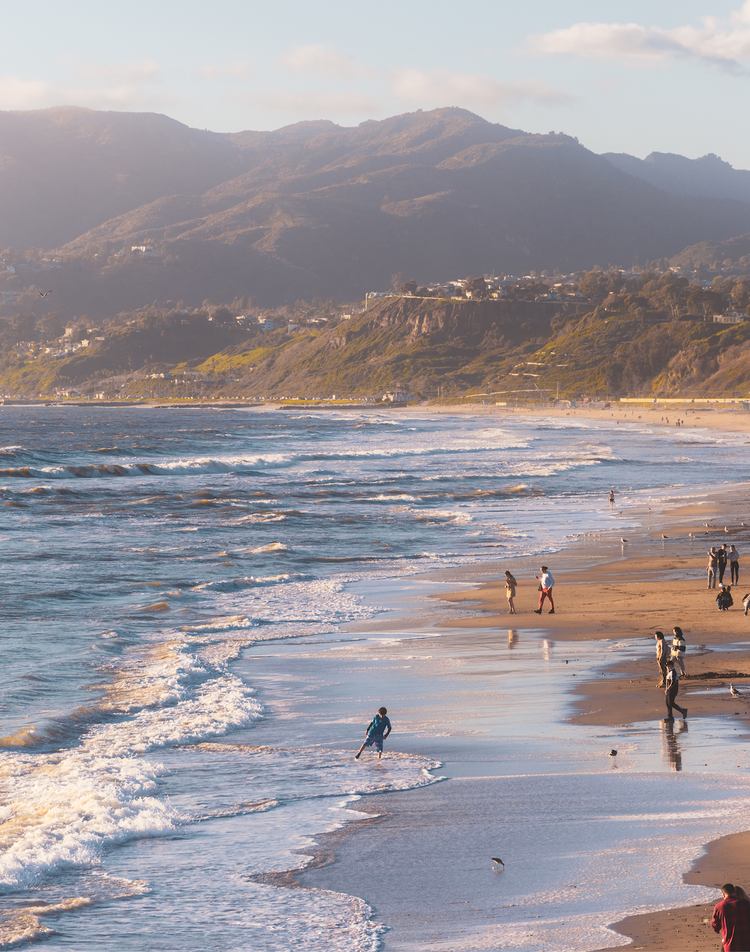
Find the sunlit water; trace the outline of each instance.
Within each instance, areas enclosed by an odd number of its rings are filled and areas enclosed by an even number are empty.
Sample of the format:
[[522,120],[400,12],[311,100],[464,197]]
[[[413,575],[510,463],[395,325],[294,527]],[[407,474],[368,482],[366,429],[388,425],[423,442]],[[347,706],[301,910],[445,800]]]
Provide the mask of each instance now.
[[[637,526],[641,509],[703,498],[703,484],[734,483],[745,454],[744,439],[692,430],[654,434],[645,427],[588,422],[384,414],[305,414],[257,411],[14,408],[0,410],[0,474],[4,663],[0,675],[0,885],[3,894],[0,941],[9,943],[46,936],[46,948],[146,949],[374,950],[383,938],[367,904],[346,894],[281,888],[251,877],[302,866],[315,834],[344,825],[352,795],[434,784],[450,744],[437,744],[430,682],[420,678],[408,689],[425,697],[422,719],[377,765],[351,759],[378,690],[352,695],[356,664],[337,682],[330,666],[351,651],[360,666],[382,655],[383,639],[355,634],[350,625],[378,617],[390,579],[558,550],[579,534],[613,529],[605,491],[618,487],[617,531]],[[560,773],[559,758],[548,758],[548,731],[495,745],[493,775]],[[592,733],[565,725],[565,686],[553,670],[548,685],[550,731],[584,752],[572,759],[574,771],[583,772]],[[525,682],[537,668],[536,656],[506,672],[511,704],[521,711]],[[659,741],[661,754],[631,753],[639,770],[669,771],[675,737]],[[478,734],[491,737],[503,723],[500,716],[477,723]],[[539,880],[534,887],[541,897],[555,883]],[[444,678],[452,677],[450,658],[440,660]],[[619,912],[620,894],[601,901]]]

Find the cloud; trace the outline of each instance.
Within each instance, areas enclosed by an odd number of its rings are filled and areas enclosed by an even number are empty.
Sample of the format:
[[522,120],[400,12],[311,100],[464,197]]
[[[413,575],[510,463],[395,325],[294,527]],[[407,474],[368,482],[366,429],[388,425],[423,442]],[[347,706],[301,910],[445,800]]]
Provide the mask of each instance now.
[[285,53],[279,60],[280,65],[287,70],[297,73],[317,73],[340,79],[353,79],[371,72],[360,65],[353,59],[321,45],[311,45],[296,46]]
[[250,64],[240,61],[219,66],[212,64],[207,64],[198,68],[197,72],[200,77],[209,80],[213,80],[226,78],[243,80],[251,78],[253,72]]
[[0,76],[0,109],[18,109],[22,110],[40,108],[51,104],[50,97],[53,92],[52,84],[38,80],[26,80],[16,75],[10,75]]
[[569,55],[602,60],[619,60],[627,65],[642,66],[667,64],[676,59],[692,58],[736,72],[745,70],[744,64],[750,61],[750,0],[746,0],[737,11],[732,12],[728,20],[708,16],[701,18],[701,27],[687,25],[668,30],[657,27],[646,28],[638,24],[600,23],[581,22],[567,28],[529,37],[528,44],[532,51],[544,55]]
[[432,70],[419,70],[412,67],[394,71],[391,78],[390,91],[395,98],[425,105],[483,106],[513,103],[526,100],[533,100],[548,104],[555,104],[567,101],[568,96],[555,87],[534,79],[505,83],[485,75],[468,73],[457,73],[442,69]]
[[132,61],[112,64],[92,62],[87,63],[72,61],[65,63],[76,78],[90,84],[112,84],[116,86],[133,85],[152,83],[158,80],[163,72],[162,67],[151,59],[140,61]]
[[126,83],[81,85],[81,84],[26,79],[13,74],[0,76],[0,110],[30,110],[62,105],[71,105],[102,109],[133,110],[132,111],[162,109],[174,103],[174,98],[160,90],[156,92],[146,89],[141,85]]
[[247,105],[307,118],[323,119],[332,116],[374,116],[382,113],[382,103],[362,93],[355,91],[336,92],[326,91],[296,92],[278,88],[271,88],[244,94],[241,98]]

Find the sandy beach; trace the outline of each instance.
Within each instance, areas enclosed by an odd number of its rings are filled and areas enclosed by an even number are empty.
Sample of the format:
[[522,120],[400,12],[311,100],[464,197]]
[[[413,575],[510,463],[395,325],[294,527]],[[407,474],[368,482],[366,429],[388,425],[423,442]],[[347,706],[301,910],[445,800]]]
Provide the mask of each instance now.
[[[579,404],[573,409],[556,406],[539,406],[517,407],[470,403],[463,405],[437,408],[437,412],[497,415],[511,415],[537,417],[546,416],[557,418],[582,418],[620,423],[640,421],[654,427],[678,429],[677,420],[681,427],[706,427],[728,432],[748,434],[750,439],[750,412],[737,405],[713,404],[701,405],[662,403],[642,404],[632,405],[613,402],[608,409],[599,404]],[[411,412],[417,408],[408,407],[395,412]]]
[[[720,613],[706,584],[705,553],[710,545],[733,542],[743,556],[750,549],[750,499],[745,486],[741,497],[723,490],[702,506],[662,513],[643,512],[644,526],[624,543],[614,533],[578,542],[547,561],[555,573],[555,616],[536,616],[538,559],[512,566],[520,582],[516,603],[520,613],[508,616],[501,564],[494,579],[480,582],[467,575],[457,591],[439,593],[440,604],[450,606],[451,619],[441,618],[442,636],[432,648],[433,664],[447,664],[451,658],[469,659],[481,694],[484,679],[501,675],[495,655],[499,637],[523,639],[524,632],[546,634],[545,645],[572,657],[566,689],[567,724],[615,729],[644,723],[663,738],[662,753],[674,772],[682,769],[682,758],[706,757],[706,769],[716,768],[710,742],[693,751],[683,740],[679,720],[664,734],[665,705],[654,654],[654,630],[662,630],[670,641],[673,625],[680,624],[687,642],[686,671],[678,700],[689,709],[688,727],[697,718],[702,725],[722,724],[722,755],[732,761],[731,768],[746,772],[749,766],[741,744],[750,726],[750,660],[737,646],[747,642],[750,624],[740,604],[750,579],[743,567],[732,611]],[[383,939],[386,950],[500,948],[507,940],[488,912],[495,900],[483,896],[484,885],[477,879],[472,899],[455,899],[449,864],[440,877],[424,868],[460,849],[447,830],[462,830],[465,842],[476,830],[492,826],[500,789],[488,766],[486,778],[477,764],[487,753],[459,753],[456,744],[426,741],[423,735],[413,749],[451,762],[451,782],[418,791],[363,798],[354,809],[380,817],[322,837],[314,867],[295,876],[294,882],[354,894],[368,901],[391,930]],[[609,924],[637,949],[716,949],[717,938],[706,923],[713,902],[669,909],[661,896],[642,896],[640,905],[662,909]],[[697,845],[682,869],[684,882],[716,889],[725,881],[750,885],[749,833],[741,833]],[[612,656],[584,671],[572,663],[585,657],[588,645],[604,643],[621,646],[622,661]],[[421,913],[407,895],[424,876],[425,909]],[[397,849],[409,881],[389,867],[388,858]],[[735,412],[730,429],[750,420]],[[441,818],[437,825],[423,823],[425,813]],[[729,684],[735,684],[742,697],[732,698]],[[466,710],[466,718],[480,718],[475,709]],[[446,718],[460,717],[449,705]],[[480,696],[491,704],[489,692]]]

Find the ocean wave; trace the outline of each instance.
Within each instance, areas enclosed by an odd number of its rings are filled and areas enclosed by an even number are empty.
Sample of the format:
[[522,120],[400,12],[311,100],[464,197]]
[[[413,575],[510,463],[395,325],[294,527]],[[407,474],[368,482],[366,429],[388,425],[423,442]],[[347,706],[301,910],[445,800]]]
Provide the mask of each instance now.
[[216,580],[191,586],[191,591],[237,592],[243,589],[282,584],[294,580],[306,580],[309,576],[298,574],[281,574],[276,576],[260,577],[245,576],[240,578]]
[[187,625],[182,627],[182,631],[187,632],[215,632],[239,629],[246,629],[257,623],[245,615],[234,615],[197,625]]
[[240,525],[245,524],[259,524],[285,521],[288,516],[284,513],[273,511],[267,512],[257,512],[240,518],[236,520],[236,524]]
[[0,810],[0,889],[7,890],[34,885],[44,874],[70,866],[90,865],[97,862],[105,845],[133,838],[161,834],[174,827],[179,815],[170,805],[150,795],[156,789],[159,766],[134,761],[132,757],[112,756],[98,746],[84,744],[82,748],[69,751],[65,756],[5,754],[0,756],[0,788],[3,806]]
[[267,554],[285,552],[290,550],[289,546],[278,542],[274,542],[268,544],[249,549],[242,550],[243,554]]
[[452,522],[458,524],[468,524],[474,521],[474,517],[468,513],[452,510],[429,509],[421,510],[413,509],[405,507],[398,507],[398,511],[407,513],[419,522],[435,523],[440,522]]
[[404,493],[396,493],[390,494],[382,494],[372,497],[365,497],[361,498],[361,502],[383,502],[406,501],[413,502],[420,501],[420,497]]
[[291,458],[282,454],[247,458],[231,457],[149,461],[136,462],[60,464],[50,466],[28,465],[0,469],[0,475],[7,478],[68,479],[72,477],[77,479],[118,478],[126,477],[192,475],[253,474],[259,467],[284,465],[292,462]]

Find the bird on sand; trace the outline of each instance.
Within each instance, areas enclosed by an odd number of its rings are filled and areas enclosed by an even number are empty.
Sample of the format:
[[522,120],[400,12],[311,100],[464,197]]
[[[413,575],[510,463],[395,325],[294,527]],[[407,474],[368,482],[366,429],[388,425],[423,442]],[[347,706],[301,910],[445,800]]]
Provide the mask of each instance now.
[[499,866],[505,867],[504,866],[504,862],[499,858],[495,857],[491,857],[492,861]]
[[732,697],[742,697],[741,693],[737,691],[735,687],[731,684],[729,686]]
[[616,749],[612,749],[611,751],[610,749],[609,755],[610,757],[614,757],[617,756],[618,752]]
[[623,538],[620,539],[621,543],[627,543],[628,541],[627,539]]
[[663,539],[668,539],[668,536],[664,534],[662,534],[661,537]]

